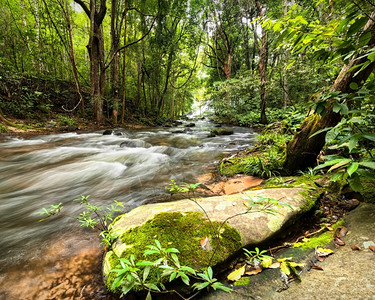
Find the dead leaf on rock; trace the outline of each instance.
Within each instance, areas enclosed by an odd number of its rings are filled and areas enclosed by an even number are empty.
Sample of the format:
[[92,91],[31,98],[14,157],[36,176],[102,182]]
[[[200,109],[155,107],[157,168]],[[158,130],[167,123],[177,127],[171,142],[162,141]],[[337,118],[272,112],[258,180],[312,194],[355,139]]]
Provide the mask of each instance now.
[[280,262],[275,262],[273,263],[267,268],[271,269],[275,269],[280,268]]
[[256,269],[255,269],[245,272],[245,275],[251,275],[249,276],[258,274],[261,272],[262,272],[262,268],[258,268]]
[[374,245],[370,245],[372,246],[369,246],[369,249],[374,252],[375,252],[375,246]]
[[323,268],[320,267],[316,265],[312,265],[311,268],[317,270],[323,271]]
[[348,232],[348,229],[344,226],[338,226],[336,232],[336,237],[337,237],[341,238],[346,236]]
[[200,242],[202,249],[206,251],[212,251],[212,247],[210,243],[210,240],[207,236],[203,238]]
[[343,240],[336,236],[334,239],[335,244],[339,246],[344,246],[345,244],[345,242]]
[[359,251],[362,249],[360,247],[356,245],[352,245],[351,248],[353,251]]
[[244,275],[245,271],[245,265],[240,268],[230,273],[227,277],[228,280],[233,281],[237,281]]

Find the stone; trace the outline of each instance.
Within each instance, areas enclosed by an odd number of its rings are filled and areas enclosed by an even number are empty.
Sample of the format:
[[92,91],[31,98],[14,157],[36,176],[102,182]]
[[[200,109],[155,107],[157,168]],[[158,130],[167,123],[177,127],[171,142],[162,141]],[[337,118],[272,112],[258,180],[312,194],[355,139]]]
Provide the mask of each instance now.
[[230,128],[224,128],[220,127],[222,128],[216,128],[211,130],[208,136],[209,137],[213,137],[219,135],[232,135],[234,133],[232,129]]
[[108,129],[106,130],[104,130],[103,135],[110,135],[114,132],[112,130]]
[[[216,229],[220,228],[220,254],[215,253],[216,258],[211,261],[211,266],[220,265],[244,247],[255,246],[275,236],[279,232],[298,215],[304,211],[304,206],[309,205],[304,196],[306,192],[304,188],[276,188],[274,189],[260,189],[237,194],[197,199],[196,203],[188,199],[165,203],[157,203],[140,206],[116,218],[112,225],[119,235],[111,250],[106,253],[103,264],[103,274],[109,288],[115,276],[109,271],[117,266],[119,257],[126,257],[131,254],[135,254],[138,259],[142,259],[140,253],[157,238],[165,246],[177,248],[181,252],[179,258],[182,263],[191,264],[198,269],[206,265],[213,251],[204,251],[200,245],[200,241],[207,236],[211,240],[211,245],[215,245],[215,233],[210,235],[210,223]],[[265,199],[272,199],[280,201],[290,206],[281,205],[275,214],[268,214],[262,211],[246,213],[251,199],[258,201]],[[145,240],[147,245],[137,245]],[[244,203],[248,203],[247,207]]]

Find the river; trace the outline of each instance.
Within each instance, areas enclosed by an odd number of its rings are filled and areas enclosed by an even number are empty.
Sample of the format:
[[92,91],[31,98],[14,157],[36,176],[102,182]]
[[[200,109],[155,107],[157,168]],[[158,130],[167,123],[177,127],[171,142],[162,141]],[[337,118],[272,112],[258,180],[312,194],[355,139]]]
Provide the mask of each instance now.
[[[83,229],[71,216],[76,216],[80,211],[79,203],[72,200],[83,195],[89,195],[94,204],[106,206],[111,204],[113,199],[125,203],[124,212],[153,199],[168,195],[165,187],[173,179],[177,182],[196,183],[199,175],[206,173],[220,156],[239,151],[249,146],[254,141],[255,133],[249,128],[233,127],[234,135],[207,137],[210,130],[216,125],[205,120],[198,120],[193,127],[186,127],[186,121],[177,127],[138,130],[134,129],[117,129],[118,134],[103,135],[103,131],[87,133],[72,133],[38,136],[26,139],[10,137],[2,139],[0,145],[0,299],[79,299],[105,299],[106,295],[103,291],[95,291],[100,280],[99,241],[97,234],[87,229]],[[41,208],[62,202],[64,215],[51,218],[43,222],[39,222]]]

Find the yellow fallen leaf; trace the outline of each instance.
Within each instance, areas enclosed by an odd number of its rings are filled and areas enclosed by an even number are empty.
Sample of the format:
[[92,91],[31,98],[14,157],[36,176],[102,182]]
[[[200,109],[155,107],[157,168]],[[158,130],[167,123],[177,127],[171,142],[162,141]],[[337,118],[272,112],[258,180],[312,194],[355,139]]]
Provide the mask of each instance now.
[[264,189],[262,187],[258,186],[259,187],[255,187],[250,190],[259,190]]
[[333,250],[329,249],[322,248],[320,247],[321,248],[316,248],[315,253],[318,256],[322,257],[327,256],[333,253]]
[[228,280],[233,281],[237,281],[244,275],[245,271],[245,265],[240,268],[230,273],[227,277]]
[[261,265],[262,263],[263,268],[269,268],[269,267],[273,262],[273,258],[271,257],[266,257],[261,260]]

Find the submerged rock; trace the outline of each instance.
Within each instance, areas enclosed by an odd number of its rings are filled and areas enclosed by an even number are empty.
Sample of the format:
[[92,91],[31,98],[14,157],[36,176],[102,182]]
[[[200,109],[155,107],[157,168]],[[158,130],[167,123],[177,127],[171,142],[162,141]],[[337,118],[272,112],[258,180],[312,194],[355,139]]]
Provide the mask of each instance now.
[[[103,274],[109,288],[114,280],[114,273],[110,271],[116,267],[120,257],[128,257],[132,254],[138,259],[144,259],[143,253],[147,245],[153,245],[156,238],[165,247],[176,247],[180,252],[179,258],[182,265],[188,265],[197,269],[210,265],[214,267],[224,262],[244,247],[255,246],[274,236],[289,222],[297,215],[304,212],[304,206],[309,205],[303,195],[305,190],[301,188],[277,188],[252,191],[248,191],[241,194],[211,197],[197,200],[199,205],[191,200],[184,200],[172,202],[151,204],[138,207],[127,213],[116,218],[112,224],[119,235],[111,250],[106,253],[103,265]],[[281,205],[277,210],[277,214],[268,214],[264,212],[247,212],[253,203],[266,200],[278,200],[289,205]],[[212,246],[204,249],[201,245],[201,240],[207,238]],[[217,249],[212,260],[213,249]],[[256,209],[261,207],[255,204]]]
[[219,127],[219,128],[212,129],[209,134],[208,137],[213,137],[219,135],[232,135],[234,133],[232,129],[230,128],[223,128]]

